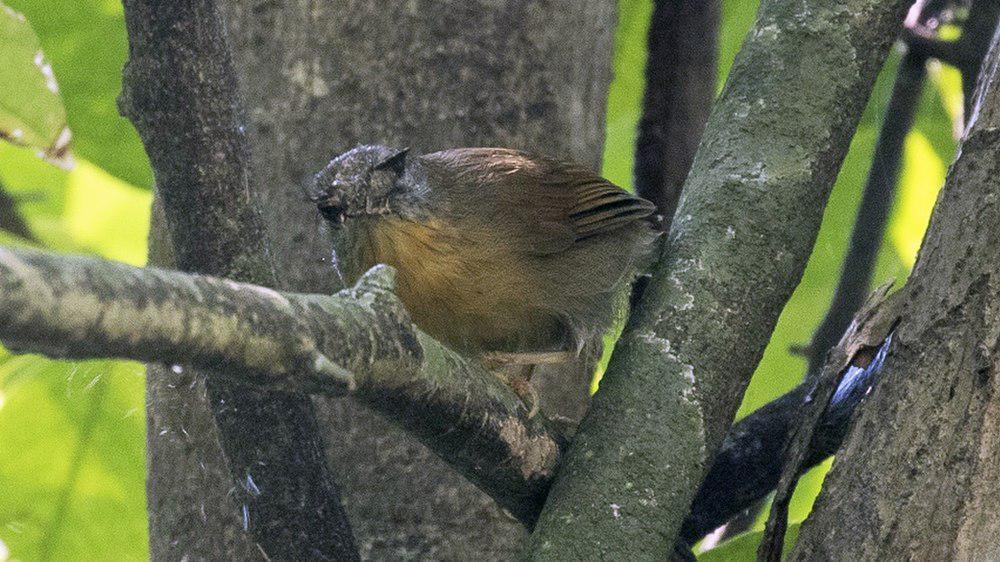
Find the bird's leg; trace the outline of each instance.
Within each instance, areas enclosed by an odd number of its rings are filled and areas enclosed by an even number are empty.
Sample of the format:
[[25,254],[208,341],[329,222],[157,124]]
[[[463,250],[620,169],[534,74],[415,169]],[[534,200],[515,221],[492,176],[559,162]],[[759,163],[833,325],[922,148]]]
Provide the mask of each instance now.
[[488,353],[483,356],[483,361],[490,369],[513,365],[526,365],[555,364],[568,362],[577,358],[577,353],[570,351],[548,351],[544,352],[494,352]]
[[496,352],[487,354],[483,357],[483,363],[502,379],[521,399],[529,410],[529,419],[539,412],[539,398],[535,389],[531,384],[530,380],[536,365],[562,363],[570,361],[576,358],[577,354],[569,351],[553,351],[549,352],[537,352],[507,353]]
[[510,377],[507,381],[508,386],[516,393],[528,409],[528,419],[533,418],[539,410],[539,398],[537,392],[530,382],[531,377],[535,368],[533,364],[519,365],[512,368],[508,372],[513,371]]

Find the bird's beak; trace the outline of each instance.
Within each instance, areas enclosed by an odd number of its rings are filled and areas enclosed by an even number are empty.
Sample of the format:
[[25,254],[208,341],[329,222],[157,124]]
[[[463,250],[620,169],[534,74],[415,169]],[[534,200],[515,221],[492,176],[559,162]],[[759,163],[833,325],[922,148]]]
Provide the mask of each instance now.
[[345,219],[345,209],[341,193],[335,192],[330,194],[322,194],[312,199],[316,204],[318,209],[325,219],[335,226],[339,226],[343,224]]

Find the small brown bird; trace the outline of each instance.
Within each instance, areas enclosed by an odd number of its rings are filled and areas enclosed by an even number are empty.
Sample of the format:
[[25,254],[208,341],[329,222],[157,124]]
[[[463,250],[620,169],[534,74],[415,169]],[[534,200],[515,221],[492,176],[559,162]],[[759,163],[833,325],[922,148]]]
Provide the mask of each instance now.
[[345,280],[351,284],[376,263],[385,263],[397,269],[397,294],[420,329],[459,352],[498,363],[531,364],[573,359],[587,341],[604,333],[624,308],[628,287],[649,253],[657,234],[651,223],[655,207],[578,165],[501,148],[461,148],[408,158],[408,151],[379,146],[360,146],[335,158],[317,177],[312,199],[332,226],[339,229],[336,252]]

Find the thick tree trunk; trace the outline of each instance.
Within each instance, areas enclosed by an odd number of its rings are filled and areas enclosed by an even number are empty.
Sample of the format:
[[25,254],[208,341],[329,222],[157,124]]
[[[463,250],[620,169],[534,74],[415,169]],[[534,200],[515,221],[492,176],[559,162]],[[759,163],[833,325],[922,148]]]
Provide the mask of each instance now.
[[868,402],[828,478],[812,517],[803,528],[793,558],[800,560],[831,559],[856,560],[991,560],[1000,555],[1000,522],[996,510],[1000,500],[1000,270],[1000,90],[998,34],[983,69],[980,95],[971,108],[970,128],[940,196],[917,263],[907,287],[906,304],[879,387]]
[[[304,201],[302,186],[330,157],[359,143],[388,143],[428,151],[455,146],[498,145],[572,158],[596,168],[602,149],[604,109],[609,81],[615,3],[610,0],[550,1],[377,2],[370,0],[321,1],[232,3],[228,8],[230,32],[249,105],[254,164],[282,289],[332,291],[339,283],[330,262],[330,242],[314,208]],[[321,404],[333,471],[345,489],[345,501],[364,557],[374,559],[509,559],[524,531],[491,501],[417,442],[366,409],[345,399]],[[173,490],[177,497],[225,499],[230,483],[224,468],[187,472],[203,463],[219,464],[218,446],[200,441],[162,452],[151,436],[151,488]],[[163,419],[186,418],[212,435],[200,393],[179,394],[153,379],[151,385],[150,436],[164,430]],[[586,402],[588,379],[580,369],[543,394],[543,405],[578,418]],[[172,537],[202,534],[195,511],[182,531],[169,530]],[[240,521],[232,518],[216,539],[241,535]],[[169,531],[153,527],[153,535]]]

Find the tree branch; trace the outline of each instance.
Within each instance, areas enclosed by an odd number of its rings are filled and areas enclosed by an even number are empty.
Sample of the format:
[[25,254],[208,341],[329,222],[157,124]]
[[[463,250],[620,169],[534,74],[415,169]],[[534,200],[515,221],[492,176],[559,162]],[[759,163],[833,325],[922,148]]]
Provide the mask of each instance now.
[[962,26],[962,34],[957,40],[951,41],[941,40],[925,34],[914,28],[904,29],[903,38],[910,50],[918,56],[925,58],[934,58],[955,67],[961,72],[965,106],[967,116],[971,107],[973,90],[980,72],[981,65],[988,49],[1000,15],[1000,3],[990,0],[974,0],[971,4],[968,14]]
[[916,264],[909,278],[902,323],[896,329],[883,376],[826,479],[822,491],[789,559],[895,560],[903,558],[972,560],[991,559],[997,552],[1000,523],[995,516],[998,477],[995,459],[1000,458],[1000,407],[997,374],[1000,370],[1000,326],[996,312],[1000,306],[1000,205],[1000,149],[1000,29],[985,60],[962,144],[937,200]]
[[[815,388],[815,382],[810,380],[758,409],[735,424],[723,442],[710,470],[693,501],[691,513],[681,529],[681,540],[687,545],[693,545],[702,538],[775,490],[782,472],[784,461],[783,451],[788,438],[799,419],[802,404],[806,403],[806,398]],[[856,410],[878,380],[883,362],[874,361],[866,367],[849,367],[813,436],[802,466],[803,471],[816,465],[837,452],[847,433]]]
[[648,36],[646,79],[642,117],[639,123],[635,162],[635,187],[637,194],[653,202],[662,218],[659,228],[669,231],[683,183],[689,171],[714,99],[717,67],[717,40],[720,6],[718,0],[658,0],[654,5]]
[[743,391],[787,299],[798,282],[818,230],[822,208],[902,13],[903,2],[798,0],[764,3],[737,59],[727,85],[711,115],[681,199],[666,250],[645,294],[618,344],[608,370],[554,485],[529,545],[531,559],[577,558],[594,560],[615,551],[617,557],[633,559],[663,558],[670,551],[693,497],[729,427]]
[[116,357],[198,367],[234,383],[290,392],[343,396],[347,391],[411,432],[528,526],[534,521],[562,453],[564,439],[546,427],[540,415],[529,418],[524,403],[497,378],[475,362],[464,359],[418,331],[392,292],[393,275],[388,267],[373,268],[355,287],[330,296],[279,292],[229,280],[155,269],[142,269],[89,257],[64,257],[37,251],[0,249],[0,341],[13,349],[64,358]]
[[818,376],[825,362],[828,352],[842,336],[864,299],[869,287],[896,188],[905,139],[912,125],[922,92],[926,60],[926,56],[911,48],[902,58],[874,152],[872,163],[857,213],[848,249],[838,283],[828,311],[813,336],[808,349],[808,377]]
[[3,184],[0,182],[0,229],[5,230],[25,240],[33,242],[38,242],[37,238],[19,213],[16,207],[16,201],[4,188]]
[[901,316],[900,305],[902,300],[899,292],[887,297],[891,283],[887,283],[872,293],[861,307],[838,345],[833,351],[820,376],[812,382],[812,387],[798,409],[797,420],[784,445],[782,454],[783,466],[762,540],[758,552],[759,562],[781,562],[789,504],[800,475],[804,470],[814,441],[824,417],[844,379],[860,368],[880,368],[887,352],[887,343]]
[[[340,396],[349,392],[420,438],[530,528],[536,520],[565,450],[565,440],[537,418],[528,419],[522,402],[492,376],[416,331],[390,291],[390,272],[375,270],[356,287],[331,296],[285,293],[222,279],[150,268],[143,269],[97,259],[0,248],[0,341],[12,349],[64,358],[116,357],[202,368],[233,382],[282,390]],[[692,504],[680,537],[690,545],[774,488],[781,471],[781,450],[811,383],[805,383],[738,422],[730,432]],[[837,450],[857,404],[864,396],[878,370],[866,369],[846,378],[815,435],[806,465],[816,464]],[[179,378],[165,369],[162,377]]]
[[[153,165],[160,202],[178,268],[272,286],[277,285],[261,218],[255,202],[244,116],[226,33],[215,1],[205,0],[126,0],[124,4],[129,43],[129,59],[124,72],[120,111],[134,122]],[[188,476],[156,465],[149,476],[153,558],[244,558],[262,552],[265,558],[292,559],[319,558],[358,559],[357,549],[337,488],[326,462],[312,404],[307,394],[260,392],[196,374],[189,393],[151,388],[150,423],[163,424],[164,417],[182,424],[207,408],[200,387],[204,382],[218,434],[235,487],[215,479],[205,483],[213,488],[203,494],[231,507],[231,516],[212,518],[218,532],[198,534],[201,540],[159,540],[158,534],[169,535],[191,527],[189,511],[198,509],[181,496],[174,497],[169,480]],[[183,442],[181,452],[199,448],[198,457],[207,458],[215,437],[206,431],[196,442]],[[168,432],[150,433],[150,459],[154,459],[161,448],[175,447]],[[233,526],[238,517],[242,522],[242,533]],[[208,473],[200,459],[201,472]]]

